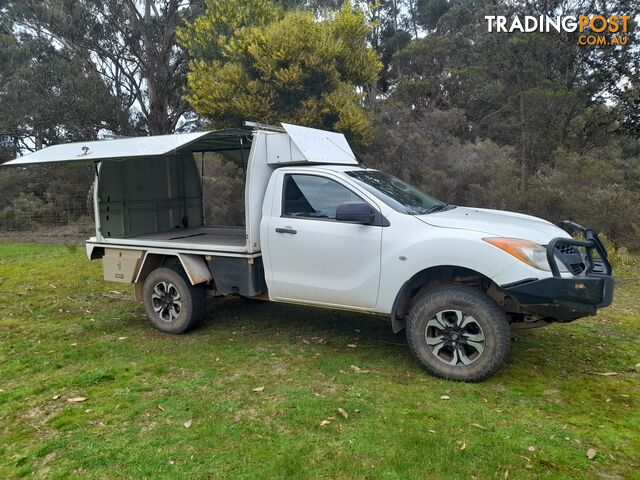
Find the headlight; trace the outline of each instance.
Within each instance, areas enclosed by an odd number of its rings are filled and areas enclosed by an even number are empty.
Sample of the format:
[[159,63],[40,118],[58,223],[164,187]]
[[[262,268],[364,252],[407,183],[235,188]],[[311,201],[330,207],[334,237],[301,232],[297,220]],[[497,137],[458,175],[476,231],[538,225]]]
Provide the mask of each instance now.
[[[547,258],[547,252],[546,248],[534,242],[522,239],[497,237],[485,238],[483,240],[504,251],[531,266],[538,269],[547,271],[551,271]],[[567,272],[568,270],[562,261],[557,261],[560,271]]]

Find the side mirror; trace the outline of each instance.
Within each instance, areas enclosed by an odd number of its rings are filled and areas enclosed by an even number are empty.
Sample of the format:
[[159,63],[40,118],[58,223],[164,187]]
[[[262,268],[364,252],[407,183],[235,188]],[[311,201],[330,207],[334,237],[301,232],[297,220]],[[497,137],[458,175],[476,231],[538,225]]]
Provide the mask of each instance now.
[[336,213],[336,221],[345,222],[368,225],[374,223],[376,216],[376,211],[368,203],[362,202],[345,202],[338,206]]

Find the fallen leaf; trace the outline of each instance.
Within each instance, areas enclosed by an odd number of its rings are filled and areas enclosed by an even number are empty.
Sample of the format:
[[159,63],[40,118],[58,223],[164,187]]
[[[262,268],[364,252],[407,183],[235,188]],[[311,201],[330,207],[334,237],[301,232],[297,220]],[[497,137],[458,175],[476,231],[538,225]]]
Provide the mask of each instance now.
[[80,397],[72,397],[67,400],[69,402],[73,402],[77,403],[86,401],[87,399],[86,397],[82,397],[78,396]]
[[332,422],[328,420],[322,420],[320,424],[320,427],[323,427],[330,424]]
[[348,418],[348,414],[344,409],[340,408],[337,409],[337,410],[340,415],[341,415],[346,419]]
[[472,423],[471,426],[472,426],[479,429],[483,430],[487,430],[487,428],[477,423]]
[[591,460],[592,460],[596,457],[597,453],[596,449],[593,448],[589,448],[586,453],[587,458]]
[[252,390],[254,392],[260,392],[264,391],[265,387],[263,386],[259,387],[257,387]]
[[537,449],[533,446],[530,446],[526,449],[531,452],[535,452],[536,450]]
[[356,373],[369,373],[370,371],[371,370],[362,369],[359,367],[355,365],[351,365],[350,368]]
[[444,395],[439,398],[442,400],[450,400],[450,397],[446,395]]
[[185,421],[183,425],[184,425],[184,427],[188,429],[189,428],[190,428],[192,424],[192,420],[191,419],[186,421]]

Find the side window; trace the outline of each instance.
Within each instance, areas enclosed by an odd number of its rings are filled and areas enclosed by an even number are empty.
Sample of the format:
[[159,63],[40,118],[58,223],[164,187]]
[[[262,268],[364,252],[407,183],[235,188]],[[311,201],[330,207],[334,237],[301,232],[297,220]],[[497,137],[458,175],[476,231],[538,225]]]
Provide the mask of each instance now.
[[283,215],[287,216],[331,219],[335,219],[337,206],[345,202],[362,202],[361,198],[342,185],[335,181],[324,177],[309,175],[287,174],[284,181]]

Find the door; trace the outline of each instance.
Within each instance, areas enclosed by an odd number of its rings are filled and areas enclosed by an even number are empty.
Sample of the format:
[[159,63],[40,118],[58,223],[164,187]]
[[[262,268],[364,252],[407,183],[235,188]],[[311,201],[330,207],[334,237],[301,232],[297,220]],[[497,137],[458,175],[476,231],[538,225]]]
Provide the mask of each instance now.
[[336,208],[344,202],[365,201],[345,185],[333,179],[318,174],[283,174],[280,182],[282,194],[279,209],[275,201],[267,227],[268,243],[267,261],[269,290],[273,299],[365,308],[376,306],[380,277],[380,263],[382,232],[383,227],[357,224],[336,221]]

